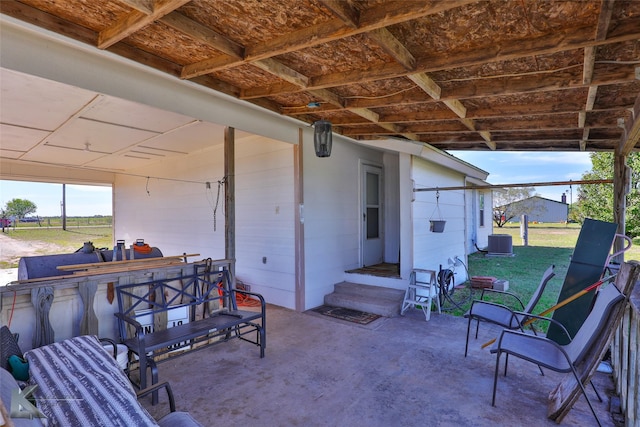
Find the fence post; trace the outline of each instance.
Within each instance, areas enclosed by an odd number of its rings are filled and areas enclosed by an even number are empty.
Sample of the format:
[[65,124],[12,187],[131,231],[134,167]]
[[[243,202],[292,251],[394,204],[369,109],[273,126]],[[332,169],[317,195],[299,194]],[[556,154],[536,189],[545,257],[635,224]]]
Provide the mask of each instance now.
[[528,215],[524,214],[522,216],[521,214],[520,227],[520,234],[522,239],[522,243],[524,247],[528,246]]

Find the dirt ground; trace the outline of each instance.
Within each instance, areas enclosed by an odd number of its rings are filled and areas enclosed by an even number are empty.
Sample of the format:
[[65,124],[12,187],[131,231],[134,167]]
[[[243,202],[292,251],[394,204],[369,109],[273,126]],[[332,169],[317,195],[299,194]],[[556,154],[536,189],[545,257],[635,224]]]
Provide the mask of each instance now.
[[[58,245],[50,244],[45,242],[35,241],[24,241],[12,238],[4,233],[0,233],[0,262],[13,263],[17,263],[21,257],[59,253],[64,249]],[[17,268],[0,269],[0,286],[17,279]]]
[[4,233],[0,233],[0,261],[5,262],[17,262],[21,257],[26,256],[43,255],[61,252],[62,248],[58,245],[37,241],[24,241],[12,238]]

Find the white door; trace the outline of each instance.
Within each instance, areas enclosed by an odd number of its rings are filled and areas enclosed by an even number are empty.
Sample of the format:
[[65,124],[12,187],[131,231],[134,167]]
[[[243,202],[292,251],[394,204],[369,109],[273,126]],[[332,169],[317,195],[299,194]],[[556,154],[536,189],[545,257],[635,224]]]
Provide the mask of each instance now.
[[362,262],[363,266],[368,266],[378,264],[383,261],[383,241],[382,172],[381,168],[369,165],[363,165],[361,181],[362,185],[362,205],[361,209],[362,225]]

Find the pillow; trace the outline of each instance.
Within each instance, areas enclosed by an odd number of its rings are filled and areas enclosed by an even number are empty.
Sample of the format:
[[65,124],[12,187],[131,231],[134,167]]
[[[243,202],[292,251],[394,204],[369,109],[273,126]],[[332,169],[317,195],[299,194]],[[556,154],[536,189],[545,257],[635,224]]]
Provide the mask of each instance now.
[[21,357],[17,355],[13,355],[9,357],[9,364],[11,372],[15,379],[21,381],[29,381],[29,366],[28,362]]

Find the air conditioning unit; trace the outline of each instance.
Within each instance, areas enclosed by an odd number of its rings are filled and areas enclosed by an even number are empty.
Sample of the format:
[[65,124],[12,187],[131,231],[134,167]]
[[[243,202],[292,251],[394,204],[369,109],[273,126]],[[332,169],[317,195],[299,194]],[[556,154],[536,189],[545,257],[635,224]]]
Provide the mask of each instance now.
[[488,236],[488,255],[513,256],[512,236],[507,234],[493,234]]

